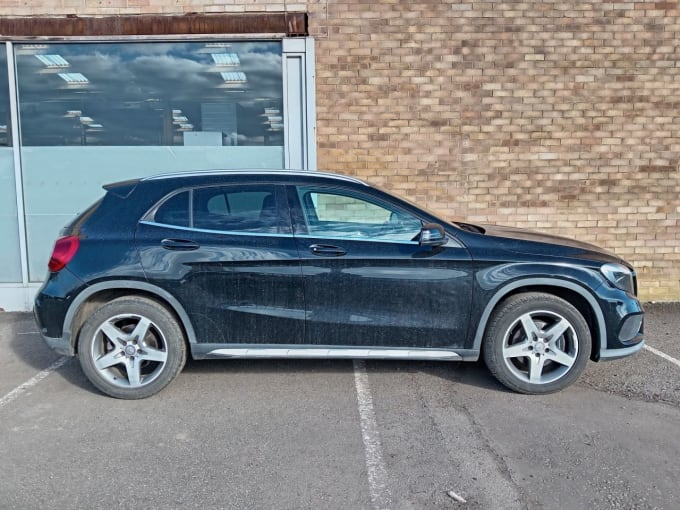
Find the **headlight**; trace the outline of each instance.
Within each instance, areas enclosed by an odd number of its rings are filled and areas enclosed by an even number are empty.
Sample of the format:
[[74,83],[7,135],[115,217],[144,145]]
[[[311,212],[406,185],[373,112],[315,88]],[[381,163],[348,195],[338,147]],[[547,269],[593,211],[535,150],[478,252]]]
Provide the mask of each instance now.
[[631,294],[634,294],[634,289],[633,274],[629,268],[619,264],[609,263],[601,266],[601,272],[610,283],[617,288],[625,291]]

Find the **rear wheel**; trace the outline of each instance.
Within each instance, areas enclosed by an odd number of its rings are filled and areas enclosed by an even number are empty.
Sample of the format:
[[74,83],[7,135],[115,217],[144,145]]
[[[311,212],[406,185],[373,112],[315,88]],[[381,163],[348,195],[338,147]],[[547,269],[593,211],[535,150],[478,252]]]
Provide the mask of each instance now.
[[166,308],[154,301],[138,296],[117,298],[101,307],[84,323],[79,336],[78,353],[82,370],[95,387],[108,395],[124,399],[139,399],[153,395],[169,384],[180,372],[186,362],[186,346],[183,333],[175,318]]
[[568,302],[553,295],[541,293],[526,293],[513,296],[504,301],[492,315],[484,339],[484,359],[491,373],[505,386],[518,392],[530,394],[543,394],[558,391],[572,384],[585,368],[591,352],[591,337],[588,325],[578,310]]

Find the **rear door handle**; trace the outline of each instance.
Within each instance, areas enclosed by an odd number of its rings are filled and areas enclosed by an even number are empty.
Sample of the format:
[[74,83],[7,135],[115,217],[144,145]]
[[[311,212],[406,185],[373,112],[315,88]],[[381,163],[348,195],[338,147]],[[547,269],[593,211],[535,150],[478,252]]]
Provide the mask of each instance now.
[[309,246],[310,251],[315,255],[319,256],[334,257],[342,256],[346,255],[347,251],[337,246],[329,245],[318,244],[314,244]]
[[169,250],[184,251],[190,251],[198,249],[200,245],[193,241],[181,239],[168,239],[170,238],[161,240],[161,246],[165,249]]

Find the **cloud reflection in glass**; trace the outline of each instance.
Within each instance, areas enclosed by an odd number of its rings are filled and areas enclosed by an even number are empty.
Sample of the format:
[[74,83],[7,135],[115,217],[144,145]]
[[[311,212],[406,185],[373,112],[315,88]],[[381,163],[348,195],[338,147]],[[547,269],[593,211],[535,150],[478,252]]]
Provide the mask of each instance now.
[[[282,60],[280,42],[255,42],[187,43],[63,43],[36,45],[16,45],[16,55],[23,145],[28,146],[82,145],[118,146],[133,145],[184,145],[183,131],[223,132],[223,145],[283,145],[282,122],[262,122],[265,109],[282,110]],[[88,130],[87,136],[82,135],[82,123],[73,123],[73,111],[86,112],[100,127]],[[177,122],[175,111],[182,111],[182,123]]]

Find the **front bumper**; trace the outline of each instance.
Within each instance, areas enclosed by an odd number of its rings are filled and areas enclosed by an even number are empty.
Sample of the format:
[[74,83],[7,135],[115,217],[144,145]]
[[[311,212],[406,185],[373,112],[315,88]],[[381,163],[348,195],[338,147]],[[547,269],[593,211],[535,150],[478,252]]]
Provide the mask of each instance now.
[[638,352],[643,348],[645,344],[644,340],[640,340],[640,342],[632,346],[625,348],[603,349],[600,352],[599,361],[610,361],[623,358],[634,354]]
[[603,285],[598,290],[604,316],[606,342],[601,345],[596,360],[608,361],[630,356],[640,351],[644,346],[643,332],[644,328],[644,310],[636,297],[621,290],[612,288],[607,285]]

